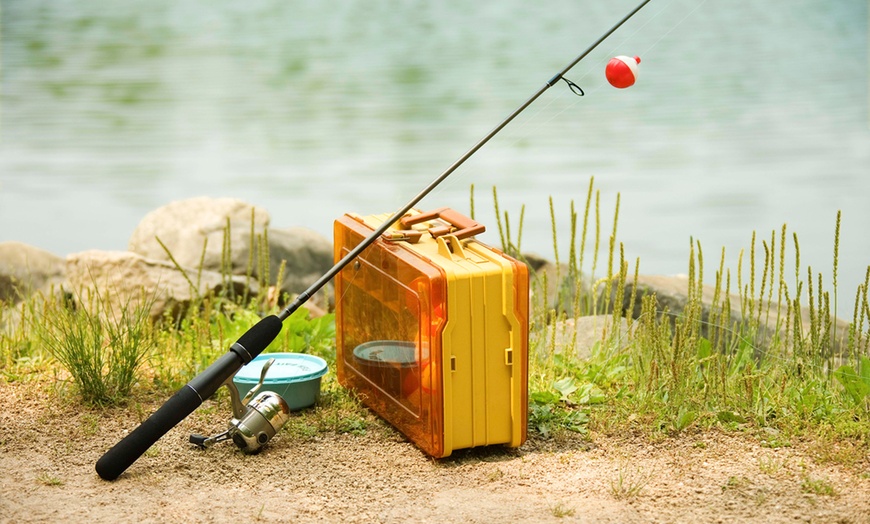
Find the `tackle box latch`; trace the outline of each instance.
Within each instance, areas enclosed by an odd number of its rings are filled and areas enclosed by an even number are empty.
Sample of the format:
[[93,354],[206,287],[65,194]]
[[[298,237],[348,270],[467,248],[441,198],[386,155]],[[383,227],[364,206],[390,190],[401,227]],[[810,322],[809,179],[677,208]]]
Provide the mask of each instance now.
[[396,230],[388,231],[383,234],[383,238],[388,241],[393,242],[407,241],[412,244],[416,244],[422,236],[422,231],[411,229],[405,230]]

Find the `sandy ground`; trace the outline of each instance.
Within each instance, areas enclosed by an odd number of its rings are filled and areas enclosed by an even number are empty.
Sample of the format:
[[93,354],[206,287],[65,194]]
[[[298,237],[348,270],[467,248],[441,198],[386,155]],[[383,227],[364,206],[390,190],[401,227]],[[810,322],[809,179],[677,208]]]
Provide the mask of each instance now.
[[717,432],[682,436],[653,443],[643,439],[592,436],[550,440],[534,437],[518,450],[495,447],[458,451],[445,460],[431,460],[373,415],[363,435],[322,433],[313,437],[294,437],[282,431],[261,454],[247,457],[227,442],[205,451],[187,444],[190,432],[208,433],[223,428],[229,416],[226,407],[209,402],[170,432],[114,482],[102,481],[93,468],[100,456],[165,399],[126,408],[91,410],[47,392],[40,383],[0,383],[0,522],[135,522],[139,523],[190,522],[616,522],[806,522],[847,523],[870,522],[870,473],[867,462],[851,467],[817,464],[806,445],[770,449],[751,437]]

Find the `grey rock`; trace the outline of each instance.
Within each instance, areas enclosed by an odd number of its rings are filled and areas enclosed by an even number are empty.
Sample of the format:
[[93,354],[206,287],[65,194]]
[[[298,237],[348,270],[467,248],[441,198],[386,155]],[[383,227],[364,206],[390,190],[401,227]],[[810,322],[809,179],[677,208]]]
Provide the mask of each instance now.
[[[529,266],[531,283],[530,292],[532,301],[538,299],[539,295],[546,293],[546,304],[548,311],[556,312],[557,316],[565,315],[572,317],[591,314],[592,308],[592,292],[593,284],[587,276],[572,274],[567,264],[557,264],[534,254],[523,254],[520,259]],[[599,296],[603,290],[598,290]]]
[[[164,261],[152,260],[132,252],[104,251],[92,250],[69,255],[66,260],[67,280],[65,286],[83,307],[109,315],[119,315],[123,310],[133,311],[139,307],[150,306],[150,317],[157,319],[168,313],[173,315],[181,311],[198,296],[217,294],[231,285],[235,293],[245,293],[246,279],[237,277],[227,280],[219,272],[203,271],[198,275],[196,270],[186,269],[187,277],[173,264]],[[256,295],[256,289],[248,289],[249,294]]]
[[[254,235],[262,235],[271,220],[266,210],[236,199],[222,198],[196,197],[172,202],[149,213],[140,221],[129,239],[128,250],[153,260],[170,262],[172,258],[182,267],[199,268],[201,260],[203,269],[220,271],[227,254],[234,274],[244,274],[250,265],[248,256],[252,242],[251,235],[252,217]],[[230,236],[225,241],[228,224]],[[167,249],[160,246],[161,241]]]
[[[180,266],[242,276],[249,276],[256,282],[268,285],[277,285],[282,293],[294,295],[306,289],[332,266],[332,242],[311,230],[300,227],[281,229],[269,229],[270,216],[265,210],[236,199],[199,197],[170,203],[146,215],[131,236],[128,249],[147,258],[170,263],[174,259]],[[330,293],[325,290],[314,300],[321,307],[329,307],[324,296]],[[285,265],[281,283],[276,282],[282,261]]]
[[14,303],[36,292],[46,291],[53,285],[58,286],[64,281],[64,259],[49,252],[20,242],[0,242],[0,301]]
[[[305,290],[316,281],[333,266],[333,246],[332,242],[312,230],[301,227],[293,227],[282,229],[270,229],[268,233],[269,251],[270,281],[274,281],[277,277],[281,263],[285,263],[284,275],[280,286],[282,291],[291,294],[298,294]],[[327,301],[323,295],[333,296],[328,286],[314,301],[321,307],[327,307]]]

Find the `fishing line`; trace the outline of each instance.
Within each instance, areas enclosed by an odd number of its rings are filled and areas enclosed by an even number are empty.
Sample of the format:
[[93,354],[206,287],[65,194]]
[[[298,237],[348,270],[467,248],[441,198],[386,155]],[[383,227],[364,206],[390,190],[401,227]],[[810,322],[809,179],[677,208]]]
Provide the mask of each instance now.
[[[466,160],[476,151],[530,104],[549,87],[553,86],[560,80],[564,81],[567,85],[569,91],[574,95],[580,97],[585,95],[584,90],[577,84],[564,76],[570,69],[621,26],[651,0],[645,0],[639,5],[632,12],[609,30],[572,63],[549,81],[547,85],[503,122],[476,146],[468,153],[447,170],[433,185],[431,183],[428,191],[423,190],[427,195],[431,194],[436,196],[444,192],[445,186],[439,187],[439,181],[446,179],[446,175],[453,173],[453,170]],[[544,111],[557,101],[566,96],[565,92],[561,92],[558,96],[552,98],[545,104],[539,108],[527,119],[520,124],[517,130],[520,134],[507,147],[514,147],[529,136],[534,131],[549,123],[558,116],[564,113],[568,108],[573,107],[577,102],[576,98],[573,104],[569,104],[561,110],[544,121],[539,123],[532,129],[528,129],[529,125]],[[397,211],[393,216],[393,218],[397,217],[400,213],[407,212],[409,208],[408,206],[403,210]],[[648,21],[634,32],[632,36],[636,35],[640,30],[647,26],[650,22]],[[344,300],[344,296],[340,297],[336,297],[336,304],[340,300]],[[592,72],[589,71],[580,78],[585,78]],[[288,311],[293,307],[292,303],[284,312]],[[417,200],[423,199],[419,194]],[[351,252],[348,257],[352,256],[354,252]],[[670,6],[673,2],[673,0],[667,5]],[[464,177],[461,173],[460,179]],[[389,223],[394,220],[388,220]]]
[[[643,0],[639,5],[597,40],[578,57],[560,72],[548,81],[544,87],[504,121],[486,137],[482,140],[470,151],[446,171],[426,193],[428,195],[443,180],[474,153],[493,136],[523,111],[546,90],[562,80],[566,82],[573,95],[584,96],[585,92],[579,85],[563,76],[600,44],[651,1]],[[535,117],[557,100],[566,95],[560,93],[560,95],[551,100],[529,117],[526,121],[519,125],[518,131],[524,130]],[[564,109],[541,124],[536,125],[536,129],[545,124],[550,122],[557,116],[561,115],[568,108]],[[515,145],[530,134],[524,132],[521,136],[517,137],[511,145]],[[439,195],[443,188],[439,188],[432,194]],[[591,73],[587,72],[583,79]],[[573,107],[572,103],[567,107]],[[637,29],[634,34],[641,30]],[[641,29],[649,23],[648,21]]]
[[[567,96],[564,91],[560,91],[559,95],[552,98],[538,109],[517,127],[517,136],[506,147],[511,148],[515,147],[533,133],[547,125],[570,109],[574,108],[581,101],[577,98],[572,99],[570,103],[564,105],[561,109],[544,120],[531,124],[545,111],[553,104]],[[632,41],[636,36],[664,13],[669,11],[674,4],[674,0],[663,7],[619,43],[613,47],[608,55],[614,54],[628,42]],[[647,55],[665,38],[671,34],[707,2],[702,0],[666,32],[644,50],[642,54]],[[570,91],[579,97],[585,96],[586,92],[575,82],[561,76],[561,80],[565,81]],[[588,69],[579,79],[581,83],[597,70],[593,67]],[[588,89],[589,94],[598,92],[604,84]],[[433,194],[438,195],[446,188],[440,187]],[[720,325],[719,329],[729,329]],[[731,331],[734,335],[739,336],[738,334]],[[459,179],[463,178],[461,173]]]
[[[506,144],[506,148],[515,148],[518,144],[562,115],[570,109],[574,109],[580,101],[580,97],[597,92],[601,89],[602,85],[588,89],[584,89],[579,85],[596,71],[600,71],[600,69],[592,67],[579,77],[578,83],[563,76],[559,78],[566,83],[570,92],[577,97],[544,120],[536,122],[537,118],[555,103],[568,95],[563,91],[538,108],[526,119],[516,127],[515,137]],[[613,47],[608,55],[615,54],[625,43],[630,41],[663,13],[669,11],[675,0],[671,0],[668,4],[663,7],[636,29],[619,44]],[[671,33],[702,5],[707,1],[703,0],[692,11],[669,30],[665,36]],[[642,53],[647,53],[659,43],[665,37],[661,37]],[[441,194],[445,187],[440,187],[432,194],[436,196]],[[465,177],[460,173],[457,182]]]
[[691,11],[675,25],[669,30],[656,40],[648,49],[643,52],[646,53],[659,44],[662,40],[668,36],[690,17],[694,13],[702,6],[706,3],[707,0],[703,0],[695,6]]
[[[515,148],[519,143],[560,117],[569,110],[573,110],[581,101],[579,97],[588,94],[596,94],[605,84],[597,85],[585,91],[576,83],[564,77],[560,78],[567,83],[570,90],[578,97],[563,105],[560,110],[554,113],[544,120],[535,122],[537,118],[553,104],[563,99],[567,94],[562,91],[539,108],[517,127],[517,136],[507,144],[507,148]],[[625,38],[611,49],[607,56],[615,54],[629,42],[633,40],[636,36],[664,13],[670,11],[675,1],[671,0],[668,4],[663,7]],[[641,54],[646,55],[652,51],[664,38],[671,34],[699,9],[705,4],[707,0],[702,0],[664,34],[644,50]],[[592,67],[579,77],[580,84],[599,69]],[[444,188],[440,188],[435,194],[439,194]],[[464,178],[461,173],[459,179]],[[575,91],[575,86],[580,92]]]

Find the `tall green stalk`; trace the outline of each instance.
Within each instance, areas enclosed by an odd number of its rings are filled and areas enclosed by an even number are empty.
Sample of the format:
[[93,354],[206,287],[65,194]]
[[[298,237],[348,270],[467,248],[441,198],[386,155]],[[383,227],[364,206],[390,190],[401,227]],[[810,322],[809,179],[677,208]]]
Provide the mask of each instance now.
[[130,301],[121,305],[120,310],[115,310],[109,290],[102,293],[95,286],[93,290],[86,290],[77,294],[77,306],[72,307],[57,299],[50,299],[45,302],[42,311],[32,316],[36,330],[46,349],[70,374],[83,400],[91,404],[114,404],[128,397],[137,379],[137,372],[154,346],[155,340],[150,314],[154,299],[143,292],[138,301]]

